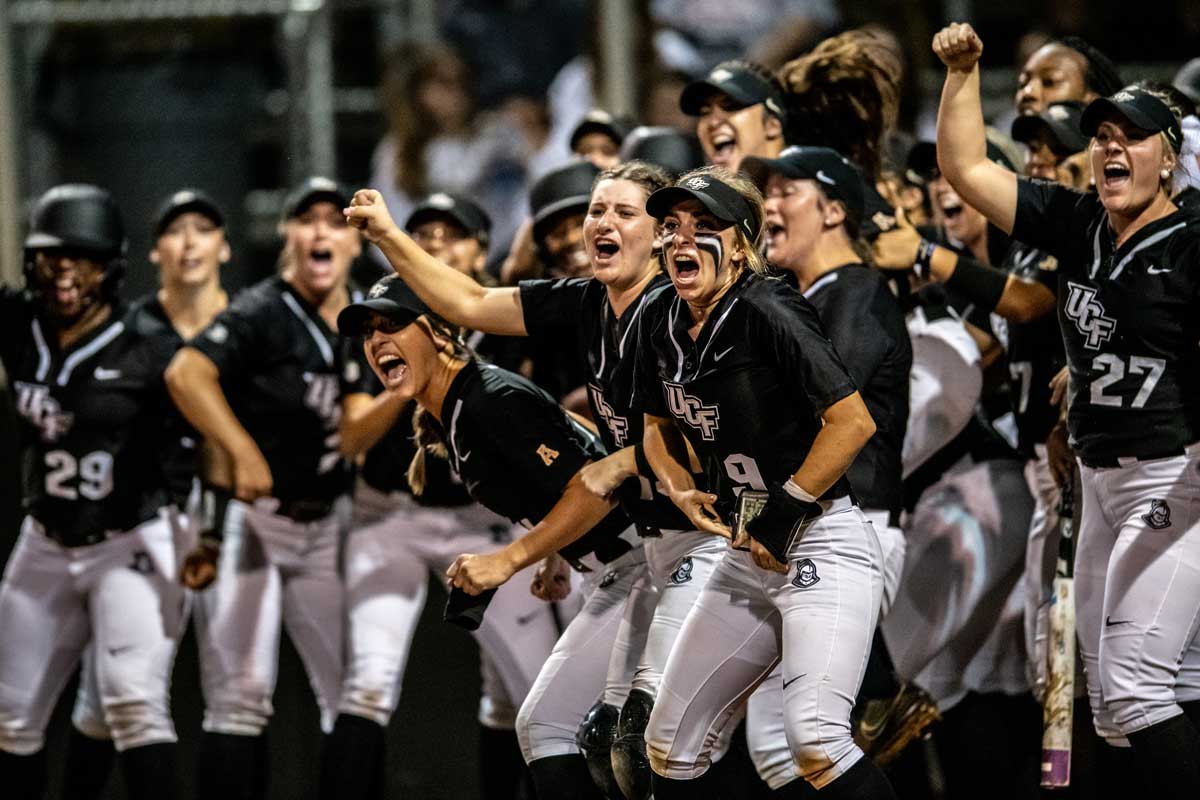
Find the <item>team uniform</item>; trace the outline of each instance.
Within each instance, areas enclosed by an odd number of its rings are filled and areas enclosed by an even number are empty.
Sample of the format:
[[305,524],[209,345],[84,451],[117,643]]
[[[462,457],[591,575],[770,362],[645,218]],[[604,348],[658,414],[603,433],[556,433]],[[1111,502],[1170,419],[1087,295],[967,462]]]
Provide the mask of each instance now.
[[[443,402],[442,426],[452,469],[460,476],[472,498],[486,508],[528,528],[538,524],[560,499],[564,488],[586,462],[604,456],[603,446],[593,434],[572,420],[549,395],[524,378],[496,367],[471,361],[454,377]],[[644,564],[644,552],[624,513],[617,509],[559,553],[583,575],[584,606],[555,645],[521,707],[517,721],[518,738],[527,764],[548,757],[578,753],[574,731],[596,697],[615,686],[628,685],[630,655],[615,645],[624,601]],[[580,655],[592,650],[612,655],[602,664]]]
[[[458,554],[492,552],[511,540],[513,524],[474,502],[444,460],[426,457],[424,492],[414,496],[405,476],[415,448],[412,439],[412,408],[410,404],[385,436],[366,453],[354,493],[353,521],[345,544],[344,565],[348,627],[346,676],[338,711],[367,718],[385,727],[396,707],[411,644],[427,595],[429,574],[443,576]],[[528,592],[534,571],[530,567],[499,588],[489,607],[484,624],[474,633],[480,644],[485,677],[478,721],[487,728],[512,731],[517,711],[559,635],[551,607]]]
[[[612,710],[597,709],[597,714],[615,715],[628,694],[630,703],[616,747],[615,761],[623,761],[616,780],[626,782],[625,793],[629,795],[634,761],[644,764],[642,728],[633,719],[644,721],[657,694],[665,664],[686,614],[727,548],[724,539],[694,531],[690,522],[658,487],[652,474],[627,481],[617,496],[645,543],[646,572],[632,586],[620,633],[622,645],[635,661],[629,665],[634,679],[629,687],[610,687],[600,702]],[[660,295],[675,293],[665,274],[654,279],[618,319],[613,312],[605,285],[594,279],[530,280],[519,284],[526,332],[542,341],[559,341],[568,330],[581,337],[582,363],[586,365],[588,400],[606,449],[611,452],[642,443],[644,417],[634,408],[637,354],[645,345],[639,338],[639,322],[645,309]],[[607,657],[598,652],[592,659]]]
[[1058,314],[1071,375],[1069,433],[1081,466],[1083,501],[1076,561],[1077,627],[1097,732],[1112,742],[1179,715],[1178,668],[1200,622],[1200,524],[1197,488],[1200,429],[1198,328],[1194,266],[1200,256],[1200,222],[1194,212],[1179,211],[1146,225],[1118,249],[1099,199],[1058,186],[1020,179],[1013,237],[1053,254],[1058,260]]
[[[802,776],[820,789],[844,774],[863,756],[850,737],[849,716],[866,665],[883,589],[881,550],[870,524],[852,500],[848,481],[842,476],[819,500],[821,516],[797,525],[798,533],[787,545],[788,575],[761,570],[745,552],[728,550],[697,599],[671,652],[646,734],[648,755],[656,774],[679,780],[697,779],[709,768],[711,746],[748,696],[782,660],[786,735]],[[647,414],[674,419],[704,464],[708,489],[717,495],[716,510],[727,519],[743,489],[765,491],[785,483],[803,462],[822,424],[818,413],[857,389],[825,335],[813,306],[780,281],[746,274],[739,278],[714,309],[695,342],[690,338],[691,313],[676,295],[663,292],[643,314],[639,398]]]
[[176,583],[178,553],[174,534],[182,528],[170,476],[189,471],[193,453],[161,377],[176,347],[161,331],[162,320],[142,303],[126,310],[114,306],[112,317],[63,351],[34,301],[7,288],[0,295],[0,315],[4,328],[0,351],[16,403],[26,516],[0,590],[0,689],[0,750],[26,756],[42,750],[46,725],[56,701],[90,641],[95,684],[105,737],[111,734],[118,751],[177,741],[169,710],[169,681],[175,650],[185,622],[185,591]]
[[260,736],[270,717],[276,677],[281,619],[302,658],[321,709],[323,729],[330,730],[341,691],[343,667],[343,592],[338,570],[339,521],[335,506],[350,489],[350,469],[339,453],[338,429],[344,396],[361,391],[361,368],[349,355],[350,342],[329,329],[321,316],[283,279],[275,275],[246,290],[189,344],[217,365],[223,390],[235,415],[263,453],[273,477],[272,496],[247,503],[230,498],[218,531],[223,541],[214,584],[197,597],[195,615],[200,644],[202,685],[206,706],[203,728],[210,733],[240,736]]

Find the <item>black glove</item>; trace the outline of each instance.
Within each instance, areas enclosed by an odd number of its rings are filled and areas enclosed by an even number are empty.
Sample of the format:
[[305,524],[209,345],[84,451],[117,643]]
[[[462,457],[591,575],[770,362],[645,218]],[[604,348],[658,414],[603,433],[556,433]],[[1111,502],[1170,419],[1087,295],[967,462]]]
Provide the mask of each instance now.
[[458,587],[452,587],[444,612],[444,621],[457,625],[469,631],[474,631],[480,627],[486,609],[496,593],[496,589],[485,590],[478,595],[471,595]]
[[770,489],[767,503],[760,513],[747,523],[746,528],[751,537],[758,541],[779,562],[786,565],[788,561],[787,552],[802,525],[820,516],[823,512],[819,503],[801,501],[793,497],[780,486]]

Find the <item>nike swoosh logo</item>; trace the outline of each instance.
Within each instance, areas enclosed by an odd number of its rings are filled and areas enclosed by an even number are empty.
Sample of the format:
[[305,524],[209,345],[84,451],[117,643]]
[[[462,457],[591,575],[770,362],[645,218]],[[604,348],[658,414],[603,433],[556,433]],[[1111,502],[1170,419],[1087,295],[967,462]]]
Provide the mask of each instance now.
[[539,610],[526,615],[517,617],[516,621],[519,626],[524,626],[533,620],[543,612]]
[[101,367],[96,367],[93,374],[95,379],[101,381],[106,381],[119,379],[122,375],[122,371],[115,369],[108,369]]
[[1127,624],[1131,624],[1135,621],[1131,620],[1116,620],[1118,621],[1111,620],[1111,616],[1106,616],[1105,623],[1105,627],[1110,627]]
[[110,657],[116,657],[133,649],[134,645],[128,645],[114,648],[108,648],[107,650]]
[[1147,269],[1147,275],[1153,275],[1169,273],[1173,271],[1173,269],[1164,269],[1152,266]]
[[718,354],[714,354],[714,362],[719,361],[726,355],[733,350],[735,346],[732,346]]
[[808,673],[802,673],[796,676],[789,680],[785,680],[783,684],[783,688],[786,689],[790,685],[796,681],[806,676]]
[[817,180],[828,185],[836,185],[836,181],[828,177],[822,170],[818,170],[815,176]]
[[459,462],[466,462],[470,457],[473,451],[469,451],[464,454],[460,455],[458,459]]

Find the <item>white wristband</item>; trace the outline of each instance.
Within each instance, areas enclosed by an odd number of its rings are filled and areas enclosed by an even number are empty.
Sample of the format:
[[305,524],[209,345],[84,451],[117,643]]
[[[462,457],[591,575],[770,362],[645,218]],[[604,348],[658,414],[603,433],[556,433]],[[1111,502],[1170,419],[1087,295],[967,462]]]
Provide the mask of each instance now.
[[818,500],[793,480],[789,478],[782,486],[783,490],[792,497],[802,502],[810,503],[814,503]]

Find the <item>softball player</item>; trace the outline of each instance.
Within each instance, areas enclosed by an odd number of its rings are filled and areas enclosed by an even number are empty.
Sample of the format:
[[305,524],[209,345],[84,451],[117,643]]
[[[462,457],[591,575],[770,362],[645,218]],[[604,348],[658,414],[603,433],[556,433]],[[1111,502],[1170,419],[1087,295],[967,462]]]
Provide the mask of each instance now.
[[347,401],[349,395],[362,395],[359,364],[348,356],[350,344],[334,332],[335,314],[347,301],[345,282],[352,259],[361,253],[360,238],[339,213],[346,197],[332,180],[312,177],[296,189],[286,201],[281,273],[246,290],[175,357],[166,375],[173,398],[192,424],[233,458],[233,484],[226,487],[207,475],[214,496],[228,499],[223,524],[217,526],[223,540],[214,585],[196,599],[196,620],[201,653],[201,675],[206,707],[198,771],[200,796],[227,798],[264,793],[267,776],[263,733],[272,712],[281,619],[300,653],[321,708],[323,730],[330,731],[342,684],[343,596],[337,561],[339,541],[335,504],[348,492],[350,473],[341,451],[342,439],[356,436],[362,408]]
[[[232,255],[225,237],[223,213],[213,200],[198,190],[182,189],[169,196],[160,207],[153,226],[154,245],[148,258],[160,269],[160,289],[139,301],[147,333],[162,338],[173,352],[208,324],[227,304],[227,296],[220,284],[220,268]],[[77,800],[100,796],[111,772],[114,753],[111,730],[105,724],[92,646],[88,648],[82,657],[81,678],[72,718],[73,724],[67,750],[63,794]],[[177,496],[187,497],[195,476],[195,461],[180,460],[171,481]],[[194,544],[196,530],[189,519],[189,525],[176,531],[175,543],[178,553],[186,553]],[[183,443],[191,445],[195,437],[188,436]],[[210,451],[205,454],[209,461],[216,456]]]
[[[720,538],[696,533],[665,495],[652,489],[653,476],[641,450],[641,418],[631,411],[638,318],[655,293],[669,287],[656,255],[655,221],[645,211],[645,198],[669,182],[662,171],[643,163],[632,163],[600,173],[595,182],[581,232],[595,278],[523,281],[518,288],[485,289],[460,280],[447,269],[405,244],[405,257],[393,261],[400,276],[450,322],[495,333],[533,336],[550,343],[583,333],[578,360],[587,366],[589,406],[610,456],[583,471],[585,484],[600,496],[616,496],[645,540],[647,571],[634,586],[623,616],[620,647],[631,654],[632,686],[613,686],[588,713],[577,735],[595,780],[610,796],[643,797],[649,792],[649,767],[644,755],[643,727],[654,701],[664,664],[684,616],[726,547]],[[560,694],[571,687],[542,685],[540,694],[522,708],[521,718],[528,745],[526,757],[535,761],[543,752],[576,751],[575,742],[561,738],[562,715]]]
[[720,63],[703,79],[687,84],[680,96],[680,109],[689,116],[696,118],[696,132],[708,163],[736,172],[745,156],[776,157],[784,147],[784,90],[778,80],[765,68],[751,62],[734,60]]
[[[330,742],[328,795],[344,798],[379,796],[369,785],[382,782],[386,725],[396,709],[408,653],[426,597],[429,572],[442,576],[459,553],[494,551],[510,539],[511,523],[474,502],[443,459],[424,459],[424,483],[414,492],[405,474],[415,454],[411,407],[403,397],[392,394],[392,405],[405,408],[389,431],[366,453],[355,490],[353,520],[343,556],[347,611],[347,663],[338,715]],[[513,797],[514,786],[499,779],[504,753],[518,750],[514,730],[517,706],[523,701],[559,635],[551,607],[531,595],[525,588],[533,577],[532,567],[526,580],[515,580],[498,589],[485,622],[476,632],[485,666],[484,695],[480,705],[482,786],[495,797]],[[484,268],[490,220],[471,200],[439,192],[419,201],[405,227],[429,254],[471,280]]]
[[[977,64],[983,45],[970,26],[955,24],[938,33],[933,48],[948,68],[939,118],[939,156],[943,171],[965,198],[1019,240],[1048,251],[1059,260],[1058,309],[1072,382],[1068,422],[1082,473],[1083,507],[1076,561],[1077,626],[1097,732],[1116,745],[1127,739],[1161,797],[1194,797],[1200,790],[1200,732],[1181,706],[1176,691],[1178,668],[1200,621],[1200,512],[1195,503],[1200,410],[1195,407],[1198,327],[1192,309],[1195,286],[1189,267],[1200,254],[1200,221],[1170,202],[1170,181],[1181,140],[1180,124],[1163,101],[1133,85],[1088,106],[1080,122],[1084,133],[1093,137],[1089,152],[1098,195],[1084,195],[1064,187],[1019,178],[979,157],[983,141]],[[992,282],[997,304],[1010,294],[1007,284]]]
[[[615,643],[625,597],[644,566],[643,550],[624,513],[613,509],[611,502],[590,494],[576,474],[585,463],[604,454],[599,440],[528,380],[494,366],[478,364],[447,323],[437,317],[394,275],[375,284],[367,301],[348,307],[339,318],[339,328],[345,335],[364,335],[367,358],[386,389],[421,405],[418,441],[423,447],[440,443],[472,496],[484,506],[530,528],[527,534],[491,554],[460,554],[447,572],[460,598],[475,597],[477,619],[494,590],[527,566],[542,562],[532,589],[541,599],[560,599],[570,589],[564,563],[586,572],[584,606],[558,642],[529,696],[532,701],[557,674],[569,675],[577,702],[564,721],[569,738],[591,701],[603,691],[610,671],[626,682],[623,666],[629,657]],[[540,797],[593,797],[595,792],[582,757],[569,750],[536,754],[530,765]],[[347,212],[393,263],[400,255],[393,225],[376,192],[359,192]],[[611,654],[616,669],[578,655],[589,650]]]
[[26,242],[26,289],[0,292],[4,330],[0,351],[15,399],[19,422],[26,517],[0,587],[0,697],[0,781],[13,797],[41,797],[45,776],[44,730],[55,703],[90,639],[96,692],[104,724],[119,751],[127,788],[132,797],[158,797],[175,784],[175,736],[169,710],[169,681],[176,645],[184,624],[184,591],[176,584],[175,511],[170,476],[177,471],[172,462],[191,458],[161,377],[175,347],[159,330],[165,322],[142,305],[126,310],[117,303],[117,288],[124,269],[126,242],[118,208],[108,191],[90,185],[65,185],[51,189],[36,202]]
[[[668,661],[645,735],[657,799],[708,797],[705,779],[712,743],[755,687],[782,661],[786,733],[801,776],[832,797],[894,797],[886,779],[851,741],[849,716],[868,657],[882,594],[882,554],[870,524],[851,499],[844,472],[875,429],[870,414],[824,333],[813,306],[781,282],[762,279],[757,247],[762,225],[762,198],[751,182],[717,167],[688,173],[648,199],[647,210],[662,222],[665,266],[677,292],[658,295],[642,314],[639,395],[646,412],[645,452],[669,495],[699,530],[730,535],[722,520],[741,502],[751,553],[731,550],[723,557],[687,616]],[[697,489],[684,460],[683,437],[700,456],[712,494]],[[756,517],[747,510],[752,498],[766,503]]]

